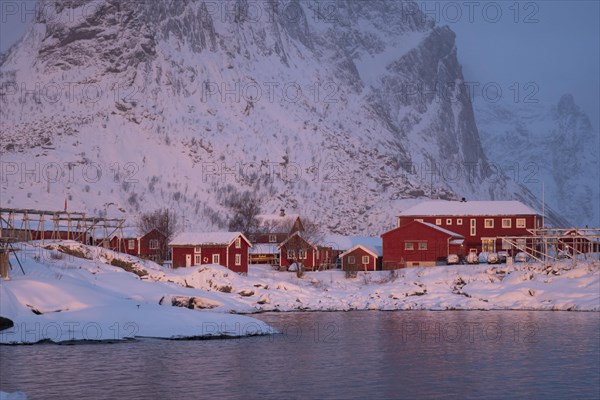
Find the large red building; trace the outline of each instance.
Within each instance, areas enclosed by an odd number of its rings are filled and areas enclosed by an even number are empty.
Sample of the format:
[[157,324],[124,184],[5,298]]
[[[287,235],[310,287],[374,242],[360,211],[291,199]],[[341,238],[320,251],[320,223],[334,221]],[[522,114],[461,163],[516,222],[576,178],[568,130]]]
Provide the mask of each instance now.
[[[433,200],[423,202],[402,212],[398,216],[398,227],[402,227],[414,221],[426,222],[464,237],[464,241],[462,250],[464,255],[469,252],[494,252],[502,250],[502,236],[531,236],[530,230],[542,227],[542,216],[529,207],[518,201],[455,201]],[[384,249],[384,262],[386,257]]]
[[251,245],[248,239],[240,232],[186,232],[178,235],[169,243],[172,253],[172,262],[173,268],[197,266],[204,264],[218,264],[230,269],[235,272],[242,273],[248,273],[248,255]]
[[463,248],[464,236],[427,222],[411,221],[399,227],[382,234],[383,264],[383,269],[389,270],[407,267],[430,266],[445,264],[448,254],[459,254]]

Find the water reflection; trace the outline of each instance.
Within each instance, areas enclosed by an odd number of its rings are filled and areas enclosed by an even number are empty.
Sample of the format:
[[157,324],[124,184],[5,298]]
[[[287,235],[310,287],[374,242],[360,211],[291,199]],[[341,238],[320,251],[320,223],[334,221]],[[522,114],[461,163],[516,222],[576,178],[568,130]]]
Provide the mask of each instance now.
[[437,312],[412,311],[408,312],[288,313],[259,314],[255,316],[285,332],[281,335],[228,340],[196,341],[169,341],[148,339],[117,344],[6,346],[0,347],[0,389],[4,391],[24,390],[30,398],[99,399],[118,397],[176,399],[201,398],[399,398],[413,396],[424,398],[499,398],[516,397],[539,398],[598,398],[600,387],[600,323],[597,313],[539,312],[479,312]]

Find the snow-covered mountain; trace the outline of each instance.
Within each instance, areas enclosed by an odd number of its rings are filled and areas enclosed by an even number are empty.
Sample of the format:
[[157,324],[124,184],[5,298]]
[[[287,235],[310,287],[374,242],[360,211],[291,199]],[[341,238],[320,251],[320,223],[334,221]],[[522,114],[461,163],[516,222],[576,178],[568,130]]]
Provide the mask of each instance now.
[[544,182],[544,201],[576,226],[600,226],[600,136],[597,129],[592,126],[587,115],[577,106],[572,95],[566,94],[561,97],[557,104],[533,103],[488,102],[475,100],[476,119],[484,148],[491,162],[504,170],[508,176],[529,188],[534,193],[541,197],[542,182]]
[[407,2],[377,1],[198,1],[42,0],[38,16],[20,43],[5,56],[0,69],[1,100],[2,206],[61,209],[67,195],[70,209],[97,214],[117,212],[106,205],[114,202],[131,216],[140,211],[167,206],[181,213],[187,228],[201,230],[225,227],[230,214],[224,205],[230,198],[260,197],[264,213],[285,208],[312,217],[334,233],[377,234],[392,226],[404,199],[432,196],[437,198],[520,199],[540,210],[533,194],[502,176],[482,177],[489,166],[481,145],[469,98],[456,95],[464,79],[456,56],[455,35],[448,27],[438,27]]

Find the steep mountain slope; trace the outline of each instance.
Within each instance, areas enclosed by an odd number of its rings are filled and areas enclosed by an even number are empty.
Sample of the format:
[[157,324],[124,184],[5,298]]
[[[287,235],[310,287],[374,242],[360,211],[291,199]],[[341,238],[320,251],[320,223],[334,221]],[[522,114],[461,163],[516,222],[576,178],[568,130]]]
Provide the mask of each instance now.
[[597,130],[593,128],[587,116],[576,104],[572,95],[562,95],[556,105],[540,103],[530,104],[475,102],[477,121],[484,147],[491,160],[506,171],[511,178],[518,180],[540,197],[542,181],[544,183],[545,201],[574,225],[581,226],[600,226],[600,137]]
[[[188,229],[210,229],[224,227],[230,214],[224,205],[231,197],[258,196],[263,200],[263,213],[286,208],[314,217],[332,232],[376,234],[393,225],[402,200],[432,195],[439,198],[505,199],[519,198],[535,204],[535,198],[502,175],[489,178],[469,98],[458,94],[463,78],[451,29],[436,26],[406,2],[372,1],[251,2],[243,0],[218,2],[188,1],[47,0],[23,40],[6,57],[0,69],[3,166],[1,206],[14,207],[61,208],[67,195],[70,208],[104,215],[111,201],[126,209],[129,215],[164,205],[182,213]],[[446,83],[441,96],[440,82]]]

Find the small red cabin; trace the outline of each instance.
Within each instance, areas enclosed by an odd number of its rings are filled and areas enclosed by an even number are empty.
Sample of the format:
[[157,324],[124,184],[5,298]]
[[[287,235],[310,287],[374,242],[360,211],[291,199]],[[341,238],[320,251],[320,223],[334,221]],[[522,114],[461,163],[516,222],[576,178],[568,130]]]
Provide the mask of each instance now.
[[169,243],[172,253],[172,262],[173,268],[197,266],[204,264],[216,264],[221,265],[235,272],[242,273],[248,273],[249,248],[252,246],[247,238],[240,232],[186,232],[178,235]]
[[343,271],[355,271],[359,270],[366,271],[375,271],[381,269],[382,246],[371,246],[359,244],[339,255],[341,262]]
[[293,263],[298,262],[303,264],[305,268],[309,270],[326,269],[331,267],[333,263],[333,249],[328,246],[322,246],[313,244],[301,236],[301,232],[295,232],[277,247],[280,251],[280,267],[288,268]]
[[429,266],[444,264],[449,254],[461,254],[463,246],[464,237],[459,234],[426,222],[414,221],[382,234],[383,260],[383,269],[394,269],[406,267]]

